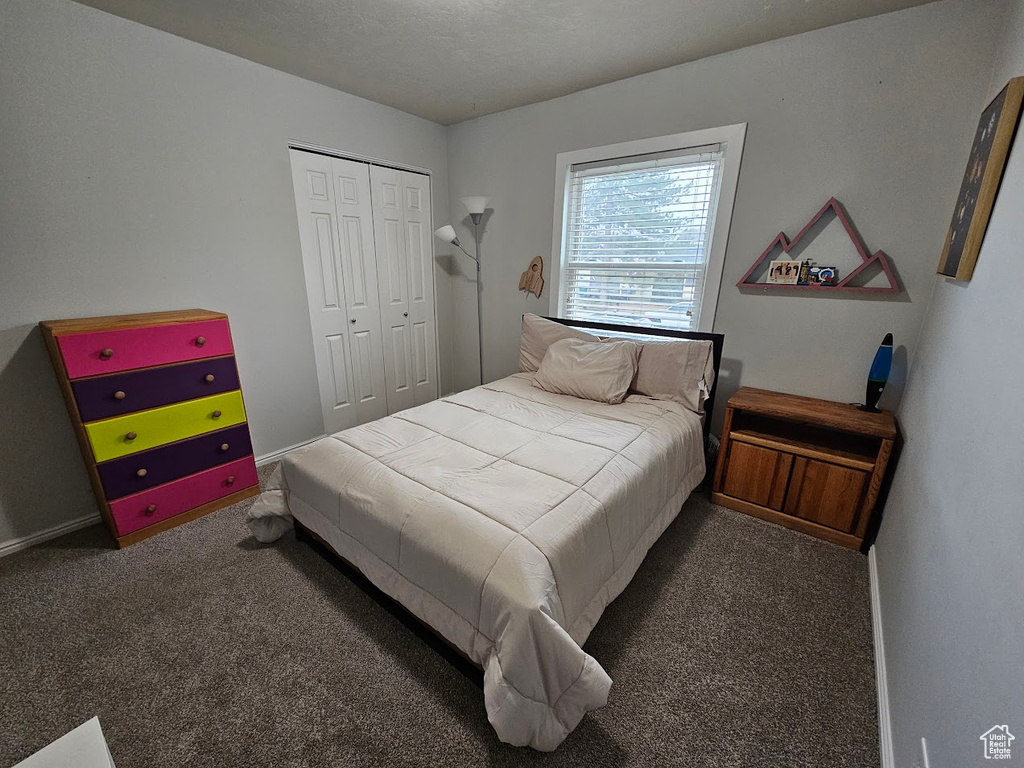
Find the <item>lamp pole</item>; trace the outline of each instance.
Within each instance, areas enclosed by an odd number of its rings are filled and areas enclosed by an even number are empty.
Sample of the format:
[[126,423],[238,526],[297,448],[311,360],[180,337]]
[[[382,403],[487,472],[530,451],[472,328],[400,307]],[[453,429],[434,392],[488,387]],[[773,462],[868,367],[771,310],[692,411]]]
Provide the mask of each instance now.
[[482,310],[482,301],[481,256],[479,234],[479,225],[482,217],[482,213],[470,213],[474,226],[475,249],[476,275],[478,307],[477,306],[478,322],[478,338],[480,385],[484,384],[483,333]]

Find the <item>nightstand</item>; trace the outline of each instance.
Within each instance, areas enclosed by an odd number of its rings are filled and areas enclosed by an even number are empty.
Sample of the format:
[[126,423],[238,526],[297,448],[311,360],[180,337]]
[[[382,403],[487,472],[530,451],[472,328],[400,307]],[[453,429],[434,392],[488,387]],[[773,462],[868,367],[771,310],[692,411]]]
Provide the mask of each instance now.
[[857,550],[863,544],[897,435],[896,419],[890,412],[870,413],[859,410],[857,406],[746,387],[742,387],[727,403],[722,439],[714,474],[712,502]]

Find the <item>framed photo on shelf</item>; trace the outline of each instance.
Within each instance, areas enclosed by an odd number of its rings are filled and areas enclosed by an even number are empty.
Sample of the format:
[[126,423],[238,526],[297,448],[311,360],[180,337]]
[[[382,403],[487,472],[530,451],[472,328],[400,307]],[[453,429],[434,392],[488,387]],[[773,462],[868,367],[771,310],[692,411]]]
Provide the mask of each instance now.
[[971,280],[1020,116],[1024,93],[1024,77],[1018,77],[1011,80],[984,110],[976,132],[937,272],[958,280]]
[[789,260],[774,260],[770,262],[770,267],[767,276],[767,283],[772,284],[783,284],[796,285],[800,276],[801,262]]

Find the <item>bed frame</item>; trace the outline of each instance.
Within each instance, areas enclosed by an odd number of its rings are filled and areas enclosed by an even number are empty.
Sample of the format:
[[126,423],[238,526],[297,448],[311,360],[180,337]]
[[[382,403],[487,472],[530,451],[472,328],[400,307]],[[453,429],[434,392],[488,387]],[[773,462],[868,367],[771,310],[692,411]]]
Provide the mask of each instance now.
[[[405,607],[378,588],[360,572],[358,568],[336,552],[324,539],[295,519],[294,526],[297,540],[306,543],[389,613],[429,646],[478,687],[483,688],[483,672],[481,667],[431,627],[408,611]],[[705,403],[704,437],[707,444],[718,380],[718,375],[724,341],[724,334],[691,332],[601,323],[555,318],[545,318],[565,325],[596,331],[609,331],[617,334],[662,337],[712,341],[715,382]]]
[[544,318],[568,326],[597,332],[605,331],[617,334],[690,340],[704,340],[712,342],[713,364],[715,379],[705,403],[705,412],[703,428],[705,445],[707,445],[712,421],[714,404],[719,382],[719,373],[724,344],[724,334],[686,331],[678,330],[604,323],[553,317]]

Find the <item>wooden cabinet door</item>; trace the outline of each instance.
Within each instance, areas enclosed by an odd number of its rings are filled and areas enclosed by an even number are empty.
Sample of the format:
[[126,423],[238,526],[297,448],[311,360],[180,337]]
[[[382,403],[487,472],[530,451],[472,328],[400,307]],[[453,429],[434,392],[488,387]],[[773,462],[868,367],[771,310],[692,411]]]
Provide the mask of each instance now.
[[786,513],[844,532],[852,532],[863,500],[870,473],[807,458],[797,457],[794,463],[791,482],[786,501]]
[[751,445],[733,440],[729,446],[728,463],[726,467],[723,491],[726,495],[776,510],[781,510],[786,493],[786,488],[793,459],[792,455],[769,449]]

